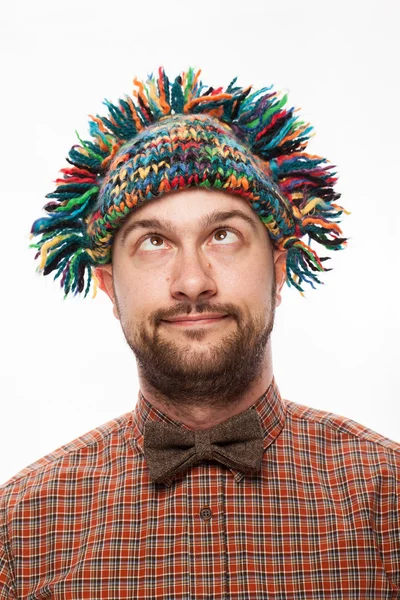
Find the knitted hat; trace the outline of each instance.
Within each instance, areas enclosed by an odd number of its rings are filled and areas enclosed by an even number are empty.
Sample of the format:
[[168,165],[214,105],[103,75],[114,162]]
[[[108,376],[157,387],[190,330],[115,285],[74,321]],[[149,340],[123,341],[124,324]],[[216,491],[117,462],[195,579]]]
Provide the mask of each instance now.
[[324,260],[301,239],[304,235],[329,249],[343,249],[346,241],[337,222],[344,209],[334,202],[341,196],[332,189],[336,179],[326,159],[304,153],[312,128],[298,119],[293,108],[285,109],[286,99],[268,87],[250,94],[251,88],[235,87],[236,79],[224,90],[204,87],[199,80],[200,71],[188,70],[171,83],[161,67],[157,78],[151,75],[145,85],[136,80],[135,102],[130,96],[120,100],[117,105],[104,101],[109,111],[108,117],[91,116],[89,124],[92,139],[71,147],[67,160],[72,167],[62,169],[62,178],[56,180],[57,189],[46,197],[53,199],[43,207],[49,215],[34,221],[31,234],[41,237],[35,246],[41,259],[39,269],[46,275],[54,272],[54,279],[60,278],[65,294],[83,292],[86,296],[95,277],[94,267],[111,262],[111,249],[114,235],[127,216],[144,203],[169,192],[192,187],[202,187],[220,190],[243,197],[263,222],[275,246],[286,251],[286,282],[303,292],[302,283],[321,283],[316,272],[328,270],[321,264]]

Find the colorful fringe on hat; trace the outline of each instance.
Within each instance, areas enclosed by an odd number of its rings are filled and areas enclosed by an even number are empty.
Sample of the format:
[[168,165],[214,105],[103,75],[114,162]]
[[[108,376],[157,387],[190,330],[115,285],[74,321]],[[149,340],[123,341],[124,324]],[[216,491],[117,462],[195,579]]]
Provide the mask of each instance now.
[[33,246],[41,260],[39,268],[45,275],[53,273],[55,279],[60,278],[65,294],[88,293],[95,275],[93,270],[96,266],[110,262],[113,236],[126,217],[145,202],[171,191],[199,186],[240,195],[245,198],[267,228],[273,243],[286,251],[286,282],[303,292],[302,283],[321,283],[316,273],[328,270],[322,264],[327,258],[321,258],[301,239],[304,235],[331,250],[342,249],[347,243],[337,222],[345,209],[334,202],[341,196],[332,189],[337,179],[326,159],[307,154],[305,150],[312,128],[298,119],[293,108],[285,108],[287,99],[268,87],[251,93],[251,88],[236,87],[236,79],[224,90],[204,87],[199,80],[200,71],[188,70],[171,83],[161,67],[157,78],[150,76],[146,85],[136,80],[135,100],[127,96],[115,105],[107,101],[108,117],[92,116],[89,125],[92,139],[71,147],[67,160],[72,167],[61,169],[63,177],[56,180],[57,189],[46,196],[52,200],[43,207],[49,215],[34,221],[31,233],[41,238]]

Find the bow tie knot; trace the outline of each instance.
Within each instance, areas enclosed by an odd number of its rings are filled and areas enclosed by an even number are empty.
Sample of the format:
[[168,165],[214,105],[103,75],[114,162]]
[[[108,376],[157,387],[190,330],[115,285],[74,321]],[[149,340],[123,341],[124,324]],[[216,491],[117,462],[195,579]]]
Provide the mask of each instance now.
[[160,421],[152,421],[145,424],[144,439],[144,450],[151,477],[155,482],[166,481],[177,473],[206,460],[215,460],[230,468],[234,468],[245,473],[253,473],[260,470],[263,452],[263,434],[260,420],[256,411],[250,408],[242,413],[238,414],[210,429],[195,431]]
[[213,460],[213,451],[210,438],[210,430],[206,430],[204,431],[195,431],[195,446],[196,456],[199,461],[204,460]]

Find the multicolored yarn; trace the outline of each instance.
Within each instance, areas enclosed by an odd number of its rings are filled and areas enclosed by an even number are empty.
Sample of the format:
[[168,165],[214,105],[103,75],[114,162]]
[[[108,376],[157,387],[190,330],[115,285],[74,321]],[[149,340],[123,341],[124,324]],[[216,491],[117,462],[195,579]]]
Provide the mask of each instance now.
[[285,108],[287,98],[267,87],[251,93],[251,88],[237,88],[235,78],[225,90],[205,87],[199,80],[200,73],[190,69],[171,82],[161,67],[157,77],[151,76],[145,84],[136,80],[135,100],[127,96],[116,104],[105,101],[109,111],[108,117],[92,116],[89,125],[92,139],[71,147],[67,160],[72,167],[62,169],[55,191],[46,196],[52,200],[43,207],[49,215],[34,221],[31,233],[41,238],[34,246],[41,258],[39,269],[46,275],[53,273],[55,279],[59,278],[66,294],[88,293],[95,275],[94,267],[111,262],[111,248],[114,234],[126,217],[143,203],[169,192],[196,186],[221,190],[244,197],[267,228],[273,243],[286,251],[286,282],[303,292],[302,283],[322,283],[316,273],[328,270],[322,264],[327,258],[322,258],[301,239],[304,235],[331,250],[342,249],[347,243],[337,222],[345,209],[335,203],[340,196],[333,188],[336,177],[326,159],[304,152],[313,128],[296,117],[294,108]]

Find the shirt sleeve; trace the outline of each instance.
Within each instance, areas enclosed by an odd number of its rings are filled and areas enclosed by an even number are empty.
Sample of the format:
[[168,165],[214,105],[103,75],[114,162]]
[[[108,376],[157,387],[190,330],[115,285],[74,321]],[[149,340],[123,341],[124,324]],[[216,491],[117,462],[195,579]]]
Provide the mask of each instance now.
[[[14,586],[7,548],[4,535],[3,509],[0,512],[0,600],[6,600],[17,599],[17,596],[15,595]],[[0,496],[0,502],[2,500]]]
[[389,579],[395,591],[400,592],[400,452],[388,450],[387,465],[385,469],[386,473],[381,473],[380,489],[377,495],[375,509],[375,526],[378,537],[379,546],[385,570]]

